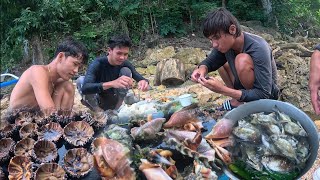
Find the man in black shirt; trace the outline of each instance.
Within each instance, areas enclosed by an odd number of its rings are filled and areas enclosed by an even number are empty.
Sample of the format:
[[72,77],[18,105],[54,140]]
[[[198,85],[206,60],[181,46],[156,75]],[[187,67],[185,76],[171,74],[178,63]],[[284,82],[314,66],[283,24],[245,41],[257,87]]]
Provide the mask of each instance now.
[[[197,69],[195,69],[191,76],[192,80],[200,83],[204,86],[215,92],[231,97],[233,99],[226,101],[223,105],[223,110],[229,110],[243,103],[260,99],[278,99],[279,93],[279,89],[277,85],[277,71],[274,59],[273,58],[271,49],[267,42],[262,38],[256,35],[241,31],[241,27],[237,20],[229,11],[224,8],[220,8],[209,14],[206,18],[203,25],[203,33],[211,42],[214,49],[213,49],[211,53],[205,60],[201,62]],[[206,78],[206,73],[217,70],[219,73],[225,84],[225,85],[213,77]]]
[[79,77],[77,80],[77,87],[80,92],[82,96],[82,102],[88,107],[93,110],[101,109],[105,110],[110,109],[118,109],[121,105],[126,94],[129,88],[131,88],[133,84],[133,79],[138,82],[138,89],[143,91],[147,91],[149,86],[148,81],[137,72],[134,67],[131,63],[127,61],[129,50],[131,46],[131,41],[129,37],[125,35],[112,36],[108,42],[108,55],[96,58],[89,66],[87,71],[85,77]]

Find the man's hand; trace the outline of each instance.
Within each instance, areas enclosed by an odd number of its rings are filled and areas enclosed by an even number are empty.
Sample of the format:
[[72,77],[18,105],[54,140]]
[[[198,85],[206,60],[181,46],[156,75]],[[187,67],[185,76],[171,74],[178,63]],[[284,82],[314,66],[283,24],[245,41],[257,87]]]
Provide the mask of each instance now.
[[112,87],[115,88],[124,88],[128,89],[132,87],[133,83],[133,82],[132,78],[126,76],[122,76],[113,81],[111,81],[112,83]]
[[198,82],[199,78],[204,78],[207,73],[208,69],[205,65],[201,65],[201,66],[198,67],[200,68],[195,69],[192,74],[191,76],[191,80],[195,82]]
[[223,94],[223,88],[225,87],[224,84],[217,79],[213,77],[206,78],[204,77],[200,77],[198,80],[199,83],[211,90],[217,93]]
[[147,91],[148,89],[148,85],[149,87],[148,81],[144,80],[140,80],[138,83],[138,89],[143,91]]

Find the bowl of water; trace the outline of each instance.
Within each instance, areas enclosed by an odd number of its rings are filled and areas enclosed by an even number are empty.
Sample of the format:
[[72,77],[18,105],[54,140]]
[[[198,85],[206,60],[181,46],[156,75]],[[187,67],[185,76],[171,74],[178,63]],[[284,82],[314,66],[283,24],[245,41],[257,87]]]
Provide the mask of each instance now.
[[[305,163],[304,167],[299,171],[294,179],[298,179],[302,176],[311,168],[313,164],[316,159],[319,146],[319,138],[318,131],[314,123],[307,114],[298,108],[293,105],[289,103],[276,100],[264,99],[246,103],[232,110],[225,114],[224,118],[230,119],[236,121],[247,117],[252,114],[264,112],[262,113],[270,113],[275,112],[275,109],[287,115],[294,120],[303,127],[307,134],[306,138],[309,144],[309,156]],[[226,166],[225,173],[232,179],[241,179],[236,175]]]

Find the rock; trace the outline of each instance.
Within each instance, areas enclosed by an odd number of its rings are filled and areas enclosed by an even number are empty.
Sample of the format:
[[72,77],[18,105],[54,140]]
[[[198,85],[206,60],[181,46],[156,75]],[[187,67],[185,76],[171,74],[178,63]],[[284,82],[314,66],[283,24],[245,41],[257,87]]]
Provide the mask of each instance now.
[[162,60],[172,58],[175,54],[175,50],[173,46],[169,46],[162,49],[148,49],[146,53],[146,58],[138,63],[137,62],[137,66],[142,67],[147,67],[151,65],[155,65]]
[[185,64],[192,64],[197,65],[203,60],[206,58],[206,52],[202,50],[199,48],[193,48],[190,47],[186,48],[180,48],[174,57],[175,58],[179,59]]

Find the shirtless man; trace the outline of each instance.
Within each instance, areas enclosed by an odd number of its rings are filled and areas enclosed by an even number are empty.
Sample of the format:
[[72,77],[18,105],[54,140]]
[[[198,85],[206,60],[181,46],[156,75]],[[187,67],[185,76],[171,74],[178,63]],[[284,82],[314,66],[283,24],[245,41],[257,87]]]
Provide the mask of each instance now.
[[[277,85],[277,71],[275,62],[273,58],[271,49],[267,42],[259,36],[242,31],[240,25],[237,20],[229,11],[224,8],[219,8],[207,16],[203,24],[203,33],[211,42],[213,49],[210,55],[205,60],[201,62],[197,69],[195,69],[191,76],[193,81],[198,82],[212,91],[231,97],[233,99],[225,101],[220,109],[225,110],[229,110],[243,103],[260,99],[278,99],[279,95],[279,89]],[[206,73],[217,70],[225,84],[225,85],[214,77],[206,77]]]
[[315,50],[313,54],[312,55],[310,65],[310,72],[309,85],[311,100],[314,110],[317,115],[320,115],[320,44],[318,44],[315,48]]
[[57,111],[70,112],[74,103],[74,95],[75,93],[73,84],[69,81],[78,71],[82,64],[86,62],[88,58],[87,48],[82,43],[78,42],[71,38],[66,38],[63,42],[59,44],[54,55],[52,62],[47,65],[33,65],[24,72],[15,86],[10,97],[9,110],[14,110],[22,108],[33,109],[40,109],[47,115]]

